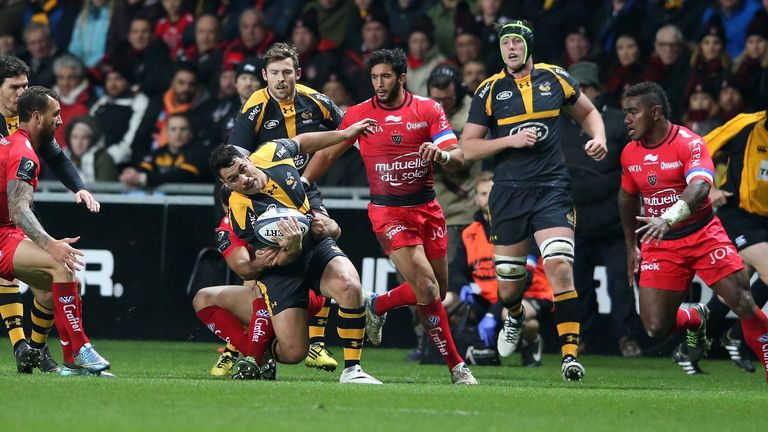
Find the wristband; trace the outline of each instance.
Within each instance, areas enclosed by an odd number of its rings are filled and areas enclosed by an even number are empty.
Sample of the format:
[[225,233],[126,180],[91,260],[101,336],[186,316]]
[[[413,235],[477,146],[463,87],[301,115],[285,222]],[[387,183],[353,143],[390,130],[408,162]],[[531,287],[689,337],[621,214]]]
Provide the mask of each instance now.
[[670,227],[679,222],[690,216],[691,212],[689,207],[687,203],[680,199],[665,211],[660,217],[668,223]]
[[307,188],[311,186],[310,182],[309,181],[306,177],[301,176],[300,179],[301,181]]
[[438,161],[439,164],[444,165],[450,162],[451,158],[450,152],[446,151],[442,151],[442,156],[443,154],[444,158],[442,161]]

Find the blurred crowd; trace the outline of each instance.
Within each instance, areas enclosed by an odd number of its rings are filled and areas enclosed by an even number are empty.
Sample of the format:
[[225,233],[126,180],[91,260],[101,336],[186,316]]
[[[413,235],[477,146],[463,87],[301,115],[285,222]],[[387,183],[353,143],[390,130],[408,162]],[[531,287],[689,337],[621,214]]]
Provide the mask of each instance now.
[[[588,86],[600,92],[599,106],[617,107],[624,88],[647,79],[661,84],[671,100],[673,119],[703,134],[741,112],[764,109],[768,103],[768,0],[312,0],[160,0],[0,0],[0,55],[18,55],[31,67],[30,84],[52,87],[61,95],[64,125],[56,137],[87,181],[120,181],[128,188],[150,188],[166,182],[212,182],[204,161],[212,146],[226,141],[228,126],[249,94],[263,86],[260,58],[275,41],[293,42],[300,52],[301,83],[326,94],[342,109],[373,96],[363,59],[376,49],[402,46],[408,53],[408,90],[427,97],[427,79],[434,68],[448,64],[460,71],[461,94],[474,91],[482,80],[502,69],[495,26],[515,17],[530,20],[536,32],[535,61],[567,67],[588,61]],[[459,100],[453,111],[463,109]]]

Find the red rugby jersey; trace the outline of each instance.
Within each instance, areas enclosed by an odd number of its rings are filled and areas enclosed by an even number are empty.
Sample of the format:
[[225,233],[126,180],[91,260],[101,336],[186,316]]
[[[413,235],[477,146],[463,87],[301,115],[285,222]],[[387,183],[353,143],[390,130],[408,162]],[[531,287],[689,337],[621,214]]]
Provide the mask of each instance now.
[[[621,156],[622,174],[622,189],[631,194],[641,194],[646,216],[658,217],[676,202],[688,184],[695,179],[702,179],[712,184],[714,176],[714,166],[703,139],[686,128],[671,123],[669,129],[662,141],[652,147],[641,141],[631,141],[624,149]],[[697,208],[693,209],[689,217],[674,225],[664,238],[669,239],[679,238],[689,234],[704,226],[711,218],[714,213],[708,196]]]
[[414,206],[432,201],[435,197],[432,174],[433,163],[422,160],[419,154],[419,148],[423,142],[432,142],[442,149],[455,145],[458,141],[440,104],[431,99],[417,96],[405,91],[404,103],[398,107],[390,108],[382,106],[375,97],[349,108],[344,117],[340,129],[366,118],[376,119],[378,125],[372,133],[358,137],[360,152],[365,165],[370,188],[370,196],[372,204],[391,206]]
[[246,247],[252,256],[252,246],[238,237],[233,230],[228,215],[225,215],[222,219],[219,226],[216,229],[216,237],[217,247],[221,254],[226,258],[236,249],[239,247]]

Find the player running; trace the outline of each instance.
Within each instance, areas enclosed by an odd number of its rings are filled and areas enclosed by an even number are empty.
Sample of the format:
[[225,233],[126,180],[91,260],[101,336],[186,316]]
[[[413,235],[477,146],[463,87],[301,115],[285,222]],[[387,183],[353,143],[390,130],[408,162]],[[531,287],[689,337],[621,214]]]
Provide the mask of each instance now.
[[[633,86],[625,92],[623,103],[625,122],[632,140],[622,152],[621,161],[623,172],[619,203],[628,256],[628,276],[630,283],[634,283],[634,273],[640,272],[639,287],[640,318],[650,337],[663,338],[684,328],[687,332],[686,345],[678,347],[673,354],[679,364],[684,357],[695,363],[704,356],[709,345],[706,335],[708,309],[701,303],[688,310],[679,308],[696,273],[741,319],[745,340],[765,366],[768,361],[768,318],[754,303],[749,288],[749,282],[741,259],[713,211],[708,195],[713,181],[713,162],[702,139],[691,131],[669,121],[670,107],[664,91],[655,83],[645,82]],[[646,215],[640,216],[641,201]],[[639,233],[641,248],[636,247]],[[638,221],[646,224],[638,228]]]

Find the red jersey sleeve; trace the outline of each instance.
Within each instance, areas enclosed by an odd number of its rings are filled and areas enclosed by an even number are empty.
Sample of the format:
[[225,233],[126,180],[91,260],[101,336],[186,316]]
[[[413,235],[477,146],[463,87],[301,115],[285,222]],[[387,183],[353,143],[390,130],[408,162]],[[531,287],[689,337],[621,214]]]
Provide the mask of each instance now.
[[39,176],[40,168],[39,161],[35,153],[31,148],[27,149],[27,146],[17,141],[10,151],[6,173],[4,173],[6,179],[6,183],[11,180],[21,180],[30,184],[34,187],[37,183],[37,177]]
[[622,169],[621,182],[621,187],[627,192],[631,194],[637,194],[640,192],[639,188],[632,178],[629,169],[630,164],[633,163],[629,159],[626,149],[630,148],[630,145],[627,145],[621,155],[621,165]]
[[431,106],[428,104],[424,104],[428,106],[426,116],[429,126],[429,130],[431,141],[441,149],[445,149],[458,144],[458,139],[453,131],[441,105],[438,102],[430,101],[432,102]]
[[[702,179],[708,183],[713,185],[714,177],[714,165],[706,145],[701,137],[693,135],[691,141],[686,145],[679,145],[678,156],[683,163],[683,169],[685,176],[686,183],[689,184],[696,179]],[[681,134],[685,133],[681,129]]]
[[228,216],[224,216],[221,221],[220,225],[216,229],[216,237],[217,247],[221,254],[226,258],[238,248],[241,247],[248,247],[248,244],[237,236],[232,229]]

